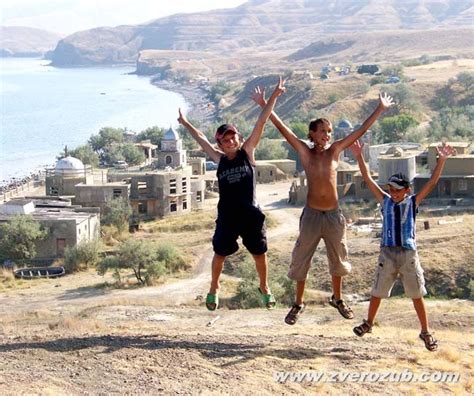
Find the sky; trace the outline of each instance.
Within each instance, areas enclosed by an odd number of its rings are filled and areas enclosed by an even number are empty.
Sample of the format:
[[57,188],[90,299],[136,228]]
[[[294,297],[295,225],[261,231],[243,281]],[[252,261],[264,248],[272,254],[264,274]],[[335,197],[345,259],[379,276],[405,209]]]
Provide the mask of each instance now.
[[176,13],[187,13],[235,7],[246,2],[244,0],[122,0],[0,0],[0,25],[9,26],[21,26],[38,28],[61,34],[65,36],[74,32],[104,26],[115,26],[127,24],[138,24]]

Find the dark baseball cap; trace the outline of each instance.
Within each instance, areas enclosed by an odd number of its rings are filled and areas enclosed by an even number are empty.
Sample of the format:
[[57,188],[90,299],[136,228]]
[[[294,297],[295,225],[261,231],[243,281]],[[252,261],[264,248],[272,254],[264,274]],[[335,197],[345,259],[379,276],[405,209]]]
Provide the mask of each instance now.
[[387,184],[392,187],[396,189],[401,189],[408,188],[410,187],[410,183],[408,179],[405,175],[401,173],[397,173],[397,174],[392,175],[389,179]]
[[238,134],[239,132],[235,126],[231,124],[222,124],[217,130],[215,134],[215,140],[218,141],[223,138],[225,134],[230,133]]

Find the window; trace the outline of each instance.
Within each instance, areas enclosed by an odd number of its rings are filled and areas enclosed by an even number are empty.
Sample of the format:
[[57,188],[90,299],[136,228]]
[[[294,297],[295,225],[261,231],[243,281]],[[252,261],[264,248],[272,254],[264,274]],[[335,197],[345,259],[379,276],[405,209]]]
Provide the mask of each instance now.
[[184,211],[185,210],[187,209],[187,201],[185,198],[182,203],[182,207]]
[[345,174],[345,182],[347,183],[351,183],[352,181],[352,175],[348,173],[349,174]]
[[257,174],[258,177],[260,177],[260,171],[258,171]]
[[146,193],[148,188],[147,183],[146,181],[138,181],[137,185],[139,194],[140,193]]
[[59,194],[59,192],[57,187],[51,186],[50,188],[49,195],[54,196],[58,196]]
[[170,182],[170,194],[176,194],[176,179],[171,179]]
[[362,181],[360,187],[361,185],[361,189],[363,190],[366,190],[367,189],[367,185],[365,181]]
[[270,176],[273,176],[273,172],[274,171],[270,170]]
[[187,181],[184,177],[182,180],[182,192],[185,193],[187,192]]
[[117,198],[121,197],[122,193],[122,190],[120,189],[113,189],[113,198]]
[[171,202],[170,205],[170,212],[176,212],[177,210],[177,206],[176,202]]
[[463,179],[459,179],[461,180],[458,180],[458,187],[459,191],[467,191],[468,187],[467,184],[467,180]]
[[168,155],[168,156],[165,157],[165,161],[166,165],[168,165],[172,164],[172,157]]
[[198,202],[202,202],[202,191],[197,191],[196,197],[196,201]]

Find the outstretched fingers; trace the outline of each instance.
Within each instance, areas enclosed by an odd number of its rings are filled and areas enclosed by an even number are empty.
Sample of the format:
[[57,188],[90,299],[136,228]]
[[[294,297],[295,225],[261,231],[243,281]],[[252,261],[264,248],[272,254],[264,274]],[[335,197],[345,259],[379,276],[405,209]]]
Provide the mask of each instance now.
[[392,97],[386,93],[380,93],[379,96],[379,100],[381,104],[384,108],[388,108],[394,104],[394,101]]
[[265,105],[265,89],[260,86],[258,86],[254,88],[251,94],[251,99],[255,102],[260,105]]
[[437,152],[440,157],[446,157],[451,156],[456,154],[456,150],[451,146],[445,143],[441,144],[443,145],[437,147]]
[[356,157],[357,157],[361,154],[363,145],[365,145],[359,140],[357,140],[349,147],[355,156]]

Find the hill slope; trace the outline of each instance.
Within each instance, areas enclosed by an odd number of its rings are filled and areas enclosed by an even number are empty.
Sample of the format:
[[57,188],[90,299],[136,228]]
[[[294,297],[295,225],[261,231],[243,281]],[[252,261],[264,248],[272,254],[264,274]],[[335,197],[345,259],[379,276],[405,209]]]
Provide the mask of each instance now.
[[472,26],[473,4],[471,0],[403,0],[365,0],[350,2],[346,0],[318,0],[306,1],[262,0],[248,2],[236,8],[191,14],[180,14],[156,20],[150,23],[136,26],[121,26],[114,28],[99,28],[73,34],[60,41],[53,55],[53,63],[57,66],[99,64],[135,61],[140,50],[152,49],[167,50],[172,49],[201,51],[202,50],[217,51],[221,53],[259,47],[269,42],[278,43],[280,48],[296,50],[328,35],[359,32],[414,29],[432,29],[440,27],[449,27]]
[[39,29],[26,27],[6,26],[0,26],[0,56],[14,56],[18,57],[27,56],[40,56],[54,49],[61,37],[60,35],[47,31]]

